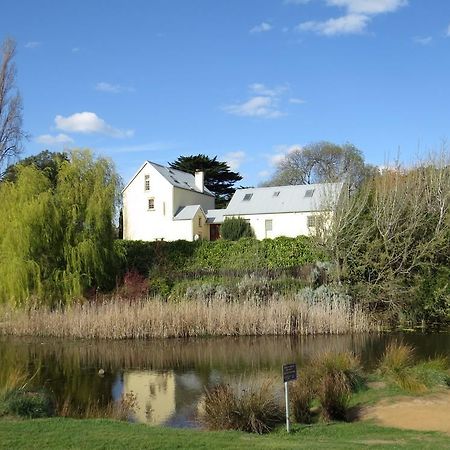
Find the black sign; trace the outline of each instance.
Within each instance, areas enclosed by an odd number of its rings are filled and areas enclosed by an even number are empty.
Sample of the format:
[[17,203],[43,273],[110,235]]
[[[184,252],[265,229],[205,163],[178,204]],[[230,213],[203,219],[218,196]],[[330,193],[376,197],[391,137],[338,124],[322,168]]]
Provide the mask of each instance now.
[[295,362],[290,364],[287,364],[283,365],[283,381],[285,382],[292,381],[297,379],[297,370]]

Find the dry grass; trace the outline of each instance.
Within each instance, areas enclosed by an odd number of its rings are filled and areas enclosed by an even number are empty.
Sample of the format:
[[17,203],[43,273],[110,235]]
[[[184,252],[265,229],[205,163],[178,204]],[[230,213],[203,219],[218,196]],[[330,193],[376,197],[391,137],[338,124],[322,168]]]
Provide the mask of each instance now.
[[16,310],[6,307],[0,308],[0,334],[9,335],[30,335],[56,337],[117,339],[210,336],[272,335],[288,335],[339,334],[365,332],[375,330],[375,326],[359,306],[352,306],[350,302],[325,299],[321,301],[310,301],[287,297],[279,299],[271,299],[262,304],[251,301],[242,303],[210,302],[194,300],[175,303],[154,299],[147,299],[130,303],[116,298],[102,303],[92,303],[78,304],[64,310],[50,311],[46,309]]
[[275,383],[271,380],[263,380],[262,382],[249,384],[238,383],[234,385],[222,384],[216,386],[206,392],[203,407],[200,414],[200,422],[210,430],[237,430],[261,434],[269,432],[277,425],[283,421],[283,410],[281,404],[275,392]]

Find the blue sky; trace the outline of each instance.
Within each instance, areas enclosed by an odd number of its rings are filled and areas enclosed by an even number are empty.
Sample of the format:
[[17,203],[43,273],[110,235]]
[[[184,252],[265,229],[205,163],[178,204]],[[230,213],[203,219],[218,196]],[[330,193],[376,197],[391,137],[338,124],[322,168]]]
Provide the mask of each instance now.
[[272,173],[275,161],[290,148],[319,140],[328,140],[338,143],[351,142],[360,148],[369,162],[379,164],[395,158],[399,149],[402,160],[409,161],[418,153],[439,147],[442,140],[450,137],[450,0],[248,0],[48,1],[16,1],[2,4],[2,23],[0,39],[11,36],[17,40],[18,85],[24,99],[24,126],[32,137],[26,144],[26,154],[34,154],[46,148],[60,150],[66,147],[88,147],[112,158],[125,182],[146,159],[165,164],[181,155],[204,153],[226,160],[244,176],[243,185],[257,185]]

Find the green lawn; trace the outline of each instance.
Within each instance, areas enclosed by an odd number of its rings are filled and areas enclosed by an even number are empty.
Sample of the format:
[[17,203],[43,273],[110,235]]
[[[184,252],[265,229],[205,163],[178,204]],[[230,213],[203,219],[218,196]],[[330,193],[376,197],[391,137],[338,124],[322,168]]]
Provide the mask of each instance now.
[[292,433],[288,436],[282,429],[269,435],[260,436],[237,432],[210,432],[195,430],[165,428],[107,420],[82,420],[53,418],[51,419],[19,420],[5,419],[0,421],[0,449],[7,449],[149,449],[247,449],[251,448],[264,449],[295,449],[299,448],[318,449],[357,449],[367,447],[373,448],[436,449],[450,448],[450,436],[433,432],[415,432],[381,427],[368,423],[333,423],[299,427],[295,425]]

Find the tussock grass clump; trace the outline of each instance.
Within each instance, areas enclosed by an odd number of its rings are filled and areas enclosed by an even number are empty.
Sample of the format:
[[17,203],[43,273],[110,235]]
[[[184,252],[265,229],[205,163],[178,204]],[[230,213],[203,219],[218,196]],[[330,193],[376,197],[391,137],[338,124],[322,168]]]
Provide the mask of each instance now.
[[312,405],[317,393],[317,379],[316,374],[312,369],[307,367],[301,371],[298,379],[292,383],[289,390],[290,396],[290,406],[296,422],[307,424],[311,423],[313,416],[311,410]]
[[393,340],[387,347],[380,361],[378,369],[379,373],[404,390],[417,393],[426,392],[428,389],[439,386],[450,386],[449,362],[447,358],[443,357],[439,357],[422,362],[416,363],[414,351],[413,347]]
[[236,430],[261,434],[269,432],[277,425],[283,421],[283,412],[282,407],[274,392],[273,381],[265,381],[261,383],[256,383],[244,387],[243,385],[232,386],[227,384],[220,384],[210,390],[206,391],[203,410],[200,415],[200,420],[209,430]]
[[4,398],[4,407],[7,414],[15,415],[27,418],[39,418],[50,417],[54,415],[54,403],[50,395],[45,390],[31,391],[23,389],[19,389],[8,392]]
[[318,356],[313,362],[313,366],[316,374],[317,384],[317,395],[321,408],[322,417],[326,420],[346,420],[351,393],[356,391],[364,384],[359,358],[349,352],[335,353],[330,352]]

